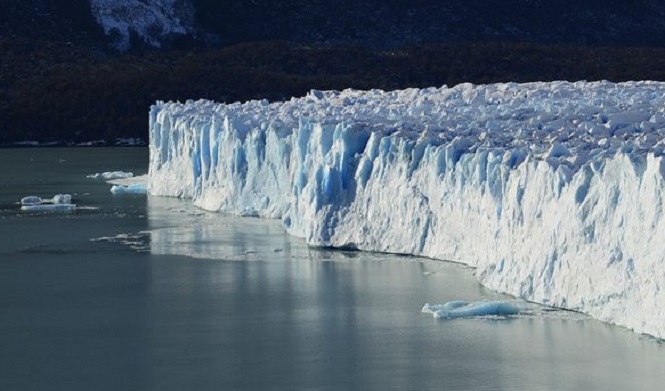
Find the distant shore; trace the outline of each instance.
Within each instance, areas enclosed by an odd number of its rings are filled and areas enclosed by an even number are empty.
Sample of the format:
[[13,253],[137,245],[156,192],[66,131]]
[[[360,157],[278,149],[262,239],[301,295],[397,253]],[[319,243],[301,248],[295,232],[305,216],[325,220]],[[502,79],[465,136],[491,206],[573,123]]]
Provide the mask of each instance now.
[[141,139],[133,139],[129,142],[125,141],[117,141],[108,143],[103,140],[97,140],[93,141],[76,143],[64,141],[59,141],[45,142],[43,143],[35,141],[19,141],[10,143],[0,144],[0,148],[6,149],[9,148],[84,148],[107,147],[148,147],[148,142]]

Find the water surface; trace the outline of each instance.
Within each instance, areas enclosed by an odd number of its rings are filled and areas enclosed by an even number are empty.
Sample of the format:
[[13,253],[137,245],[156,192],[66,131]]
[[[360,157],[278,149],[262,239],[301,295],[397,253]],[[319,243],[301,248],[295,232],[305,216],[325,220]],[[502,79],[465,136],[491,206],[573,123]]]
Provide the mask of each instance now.
[[[126,194],[113,196],[104,182],[87,179],[86,175],[103,171],[123,170],[143,174],[147,166],[147,150],[139,148],[94,149],[0,149],[0,263],[0,389],[15,390],[448,390],[660,390],[665,382],[665,347],[658,341],[572,313],[541,311],[534,315],[494,319],[437,320],[419,313],[424,302],[509,298],[481,287],[473,276],[473,270],[456,264],[410,257],[308,248],[301,240],[285,235],[278,222],[237,218],[199,211],[182,200]],[[22,213],[16,203],[23,195],[51,196],[69,192],[81,209],[73,213]]]

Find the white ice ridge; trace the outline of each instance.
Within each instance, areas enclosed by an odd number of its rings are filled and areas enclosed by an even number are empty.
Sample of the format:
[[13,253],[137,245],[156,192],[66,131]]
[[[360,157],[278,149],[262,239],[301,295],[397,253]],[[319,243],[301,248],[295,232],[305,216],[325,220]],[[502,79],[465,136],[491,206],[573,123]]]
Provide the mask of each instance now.
[[149,193],[156,195],[190,197],[197,206],[208,210],[281,219],[287,231],[313,245],[410,254],[462,262],[477,267],[476,274],[483,285],[528,300],[577,311],[665,339],[665,160],[665,83],[649,82],[612,83],[603,81],[476,85],[394,91],[313,91],[306,96],[283,102],[252,101],[244,103],[220,104],[205,100],[182,103],[156,103],[150,111],[150,142]]

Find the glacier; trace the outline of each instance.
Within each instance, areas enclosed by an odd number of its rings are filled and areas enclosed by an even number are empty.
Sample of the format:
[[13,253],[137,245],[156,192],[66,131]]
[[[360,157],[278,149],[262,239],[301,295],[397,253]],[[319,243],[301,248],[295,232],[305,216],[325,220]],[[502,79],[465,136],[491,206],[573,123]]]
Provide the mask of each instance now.
[[388,91],[376,90],[312,91],[305,96],[281,102],[262,100],[224,104],[210,101],[156,102],[149,113],[150,151],[148,190],[151,195],[187,197],[199,208],[238,215],[280,219],[288,233],[305,239],[309,245],[408,254],[465,263],[476,268],[475,273],[481,284],[525,300],[586,313],[596,318],[665,339],[665,239],[665,181],[665,83],[646,81],[624,82],[553,82],[489,84]]

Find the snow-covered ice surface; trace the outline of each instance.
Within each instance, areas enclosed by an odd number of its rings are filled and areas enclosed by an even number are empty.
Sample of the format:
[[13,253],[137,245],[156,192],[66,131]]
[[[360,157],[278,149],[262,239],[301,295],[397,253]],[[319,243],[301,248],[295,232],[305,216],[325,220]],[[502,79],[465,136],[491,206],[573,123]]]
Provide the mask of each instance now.
[[150,161],[148,190],[155,195],[190,197],[200,208],[236,214],[281,219],[286,230],[314,245],[410,254],[463,262],[474,267],[481,284],[523,299],[587,313],[594,317],[665,339],[665,267],[664,165],[665,135],[665,83],[553,82],[547,83],[475,85],[395,91],[313,91],[304,97],[282,102],[253,101],[226,105],[213,102],[157,103],[150,111]]
[[186,35],[194,32],[194,10],[190,0],[90,0],[92,14],[107,36],[111,37],[116,48],[124,51],[131,47],[131,37],[134,33],[147,44],[154,47],[161,47],[164,39],[172,35]]

